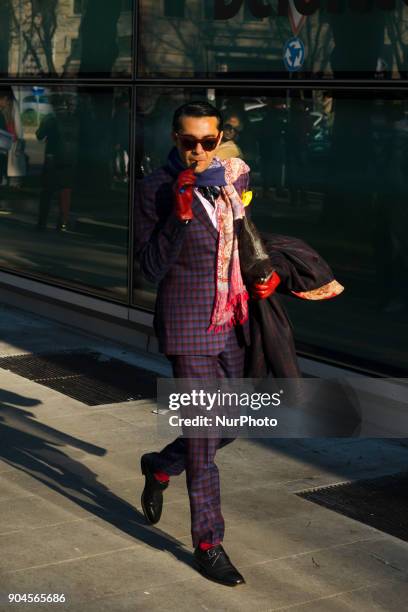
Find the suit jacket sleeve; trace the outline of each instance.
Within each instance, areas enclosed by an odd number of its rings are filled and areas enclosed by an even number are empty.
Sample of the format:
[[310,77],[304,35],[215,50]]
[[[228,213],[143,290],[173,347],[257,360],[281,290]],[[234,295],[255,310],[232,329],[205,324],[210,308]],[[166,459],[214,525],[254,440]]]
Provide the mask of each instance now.
[[[135,255],[139,262],[142,274],[150,282],[157,283],[161,281],[180,254],[184,238],[189,227],[175,216],[171,206],[161,211],[158,202],[158,191],[144,181],[140,181],[137,185],[136,190],[135,223]],[[167,190],[167,197],[164,203],[168,205],[172,202],[171,185],[163,185]]]

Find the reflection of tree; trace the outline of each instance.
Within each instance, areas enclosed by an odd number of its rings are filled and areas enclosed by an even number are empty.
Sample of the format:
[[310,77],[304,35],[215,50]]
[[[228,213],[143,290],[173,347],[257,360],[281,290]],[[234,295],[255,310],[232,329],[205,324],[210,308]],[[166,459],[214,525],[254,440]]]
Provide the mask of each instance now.
[[[56,36],[62,27],[67,28],[68,34],[65,38],[69,42],[76,29],[79,17],[74,21],[69,21],[68,26],[63,25],[68,18],[72,17],[70,3],[57,0],[0,0],[0,21],[2,34],[0,42],[0,71],[8,73],[12,64],[12,71],[22,74],[46,74],[54,77],[58,74],[60,62],[59,57],[63,54],[65,58],[61,76],[69,75],[71,62],[78,59],[76,55],[77,45],[72,45],[70,54],[65,54],[60,51],[60,42]],[[78,42],[81,48],[80,69],[84,75],[92,75],[96,73],[101,76],[110,76],[119,52],[117,42],[117,28],[122,6],[120,2],[102,2],[98,0],[88,0],[84,5],[84,12],[80,21],[78,39],[72,38]]]
[[[270,72],[283,71],[282,50],[286,41],[293,36],[289,20],[278,16],[274,7],[271,16],[262,20],[243,21],[241,13],[227,21],[212,21],[203,10],[202,3],[186,3],[184,18],[160,18],[154,11],[154,5],[147,1],[142,3],[141,12],[142,49],[139,59],[144,74],[166,74],[178,72],[183,77],[189,72],[197,76],[220,71],[219,63],[232,64],[228,72],[246,72],[248,68],[248,57],[253,59],[252,76],[256,75],[257,68],[264,75],[270,64]],[[308,18],[301,34],[308,47],[306,58],[305,71],[315,72],[323,70],[329,62],[332,43],[329,25],[316,14]],[[238,67],[242,61],[242,70]]]
[[[53,41],[57,25],[57,20],[56,11],[58,4],[58,0],[18,0],[9,0],[8,2],[11,20],[11,37],[17,40],[19,45],[23,40],[25,44],[25,51],[22,64],[31,63],[35,65],[36,71],[41,73],[46,72],[51,75],[56,75],[56,70],[53,58]],[[19,49],[19,53],[22,53],[22,49]],[[17,66],[20,70],[23,66]],[[45,59],[45,66],[42,65]]]
[[[398,70],[400,74],[401,78],[407,78],[406,45],[406,41],[408,37],[408,28],[407,7],[401,3],[391,14],[387,15],[386,22],[387,31],[392,47],[393,53]],[[389,68],[391,71],[392,67]]]
[[207,51],[213,48],[213,40],[215,33],[213,26],[213,22],[209,22],[203,19],[201,13],[201,6],[186,6],[184,19],[161,18],[146,8],[141,18],[141,28],[143,32],[141,43],[139,62],[143,72],[160,72],[159,67],[163,67],[163,73],[169,73],[169,58],[178,56],[177,66],[172,71],[177,70],[181,75],[191,71],[194,74],[211,70],[206,55]]
[[5,0],[0,3],[0,24],[2,24],[2,33],[0,39],[0,75],[8,75],[9,59],[10,29],[10,4],[9,0]]
[[53,60],[53,40],[57,25],[56,10],[58,4],[58,0],[31,0],[32,8],[32,29],[31,36],[37,36],[42,48],[43,49],[47,65],[47,72],[55,75],[56,71]]
[[327,23],[317,19],[313,22],[311,18],[309,18],[305,25],[308,44],[308,56],[306,60],[306,70],[309,72],[318,72],[322,73],[326,71],[329,63],[332,44],[332,35]]

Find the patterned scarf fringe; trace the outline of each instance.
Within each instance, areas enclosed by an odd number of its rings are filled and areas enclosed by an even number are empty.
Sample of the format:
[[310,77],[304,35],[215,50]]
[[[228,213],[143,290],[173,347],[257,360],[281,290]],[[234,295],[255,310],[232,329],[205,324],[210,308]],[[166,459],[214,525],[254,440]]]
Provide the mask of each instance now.
[[246,291],[236,295],[228,301],[223,312],[228,313],[232,311],[232,315],[230,319],[221,325],[217,325],[213,323],[208,327],[207,331],[210,332],[219,333],[232,328],[239,324],[242,325],[248,320],[248,313],[247,302],[249,298],[248,292]]

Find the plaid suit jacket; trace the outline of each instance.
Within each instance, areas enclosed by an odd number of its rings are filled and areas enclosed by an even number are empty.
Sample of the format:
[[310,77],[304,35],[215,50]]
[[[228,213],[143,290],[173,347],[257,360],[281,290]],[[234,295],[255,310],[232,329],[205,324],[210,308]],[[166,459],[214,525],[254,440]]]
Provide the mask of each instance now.
[[[166,167],[162,167],[138,183],[136,192],[135,225],[136,256],[139,261],[142,274],[150,281],[158,285],[154,321],[154,326],[161,352],[171,355],[216,355],[223,351],[230,329],[218,333],[208,332],[215,295],[216,261],[218,233],[201,203],[196,197],[192,205],[194,218],[187,226],[179,221],[173,211],[173,188],[174,179]],[[242,174],[234,184],[239,194],[248,188],[249,174]],[[249,328],[247,322],[243,327],[245,342],[249,344]]]

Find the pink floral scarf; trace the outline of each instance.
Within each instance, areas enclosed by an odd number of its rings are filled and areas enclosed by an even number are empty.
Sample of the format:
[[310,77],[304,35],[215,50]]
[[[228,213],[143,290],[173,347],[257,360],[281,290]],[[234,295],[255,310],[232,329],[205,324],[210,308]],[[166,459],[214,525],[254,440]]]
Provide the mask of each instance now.
[[238,244],[238,238],[234,229],[234,221],[242,219],[245,214],[243,202],[233,185],[240,175],[249,172],[249,168],[241,159],[233,158],[221,162],[225,167],[225,176],[227,185],[221,188],[220,195],[217,200],[217,216],[219,235],[217,249],[216,274],[216,290],[210,325],[208,331],[220,332],[239,324],[243,324],[248,318],[248,293],[244,285],[240,268]]

